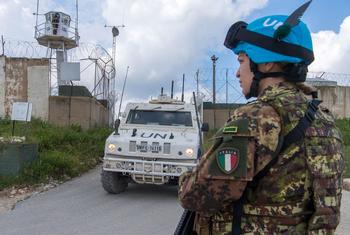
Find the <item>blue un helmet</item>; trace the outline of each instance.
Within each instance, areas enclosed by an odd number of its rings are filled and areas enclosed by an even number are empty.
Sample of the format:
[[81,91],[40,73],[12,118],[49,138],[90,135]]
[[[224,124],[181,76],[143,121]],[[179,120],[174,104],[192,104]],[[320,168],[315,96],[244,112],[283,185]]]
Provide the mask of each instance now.
[[[282,76],[292,82],[304,82],[306,79],[307,67],[314,59],[311,35],[309,30],[305,24],[299,20],[311,2],[311,0],[300,7],[289,16],[279,15],[268,16],[260,18],[248,24],[241,21],[237,22],[231,26],[227,34],[224,44],[227,48],[231,49],[236,54],[243,52],[247,54],[251,61],[251,69],[254,74],[250,92],[245,98],[256,97],[260,80],[269,77],[277,77]],[[268,62],[284,62],[289,64],[287,72],[261,73],[257,68],[257,64]]]

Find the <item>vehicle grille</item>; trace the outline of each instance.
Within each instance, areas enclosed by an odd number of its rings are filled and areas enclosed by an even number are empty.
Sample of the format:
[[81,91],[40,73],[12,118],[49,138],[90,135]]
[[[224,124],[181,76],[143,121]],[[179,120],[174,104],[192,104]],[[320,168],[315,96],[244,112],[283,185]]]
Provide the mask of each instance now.
[[170,154],[170,150],[171,144],[169,143],[164,143],[163,152],[165,154]]
[[153,153],[158,153],[160,149],[159,142],[152,142],[152,146],[151,151]]
[[141,141],[141,145],[140,143],[141,148],[139,149],[141,153],[142,152],[147,152],[147,141]]
[[129,152],[136,152],[136,141],[130,141],[129,144]]

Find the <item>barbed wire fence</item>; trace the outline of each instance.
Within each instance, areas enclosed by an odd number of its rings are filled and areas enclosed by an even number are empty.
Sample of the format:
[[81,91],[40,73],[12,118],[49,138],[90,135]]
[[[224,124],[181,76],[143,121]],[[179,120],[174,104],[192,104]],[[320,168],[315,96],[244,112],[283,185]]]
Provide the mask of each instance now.
[[336,84],[339,86],[350,86],[350,74],[340,73],[322,72],[309,72],[308,74],[308,78],[315,78],[322,79],[330,81],[334,81],[338,83]]
[[[232,68],[217,68],[216,79],[216,103],[243,103],[247,100],[245,100],[240,86],[238,80],[235,75],[236,71]],[[212,102],[213,98],[213,73],[212,68],[200,68],[198,74],[198,85],[200,88],[199,90],[203,93],[204,97],[204,101]],[[327,81],[336,81],[338,86],[350,86],[350,74],[339,73],[323,72],[318,72],[312,71],[308,73],[307,78],[321,79]],[[197,84],[196,74],[194,74],[195,79],[192,80]]]
[[[75,81],[75,84],[86,86],[96,98],[106,99],[110,99],[109,91],[104,88],[107,87],[107,82],[115,77],[115,67],[112,59],[108,52],[101,45],[83,42],[78,45],[80,46],[67,51],[67,56],[71,62],[81,62],[81,71],[82,79],[79,81]],[[57,66],[54,61],[56,57],[54,50],[50,58],[46,57],[51,53],[48,53],[49,48],[39,45],[37,42],[23,41],[10,38],[5,38],[1,36],[2,41],[0,50],[1,54],[8,57],[25,58],[46,58],[50,60],[50,68],[52,74],[56,74]],[[50,79],[50,87],[52,95],[57,95],[58,91],[57,79],[56,76],[51,76],[55,79]],[[116,94],[112,94],[112,99],[116,99]]]
[[[231,68],[223,68],[217,67],[216,70],[216,103],[235,103],[242,99],[243,97],[239,83],[235,75],[235,70]],[[213,98],[213,73],[212,68],[207,68],[204,67],[200,68],[193,74],[189,77],[193,77],[191,86],[196,87],[198,86],[198,89],[202,96],[204,101],[212,102]]]
[[[87,60],[89,61],[82,66],[82,73],[93,75],[92,69],[94,63],[99,69],[97,72],[97,76],[102,77],[106,76],[108,77],[115,76],[115,69],[110,56],[106,50],[102,46],[89,43],[80,43],[79,47],[68,51],[68,56],[71,61],[78,61]],[[216,67],[216,103],[241,103],[245,101],[241,91],[238,80],[235,75],[235,69],[231,68],[224,68]],[[7,38],[2,40],[2,47],[0,51],[4,55],[10,57],[41,58],[45,58],[47,54],[47,48],[40,45],[37,42],[23,41]],[[212,67],[201,67],[196,70],[186,75],[186,87],[191,87],[196,92],[198,87],[198,93],[202,96],[203,100],[211,102],[213,98],[213,74]],[[338,86],[350,86],[350,74],[335,73],[327,72],[308,72],[308,78],[319,78],[332,81],[336,81]],[[99,94],[101,93],[101,87],[106,85],[102,83],[97,87],[92,88],[90,83],[82,81],[81,83],[88,86],[92,91],[92,93]],[[57,83],[52,82],[51,86],[56,87]],[[181,86],[181,82],[179,80],[177,85]],[[89,80],[94,79],[90,76]]]

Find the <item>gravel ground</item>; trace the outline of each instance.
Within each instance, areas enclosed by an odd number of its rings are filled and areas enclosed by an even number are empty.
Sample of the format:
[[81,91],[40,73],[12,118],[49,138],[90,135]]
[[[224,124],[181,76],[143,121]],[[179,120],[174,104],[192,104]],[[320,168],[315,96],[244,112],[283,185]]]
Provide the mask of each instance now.
[[7,188],[7,189],[0,191],[0,214],[13,209],[15,207],[16,203],[27,199],[34,195],[48,190],[53,188],[62,183],[63,182],[53,181],[47,184],[41,184],[36,186],[24,187],[19,187],[21,188],[15,187]]

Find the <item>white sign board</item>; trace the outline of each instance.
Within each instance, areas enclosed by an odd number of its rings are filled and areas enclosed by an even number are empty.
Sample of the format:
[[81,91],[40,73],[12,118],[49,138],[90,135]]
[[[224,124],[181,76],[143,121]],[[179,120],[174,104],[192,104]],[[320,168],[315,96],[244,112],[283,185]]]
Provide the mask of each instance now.
[[80,81],[80,63],[78,62],[63,62],[59,64],[60,75],[59,79],[61,80],[68,81]]
[[32,103],[24,102],[14,102],[12,108],[11,120],[22,121],[31,121]]

